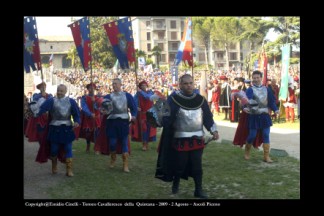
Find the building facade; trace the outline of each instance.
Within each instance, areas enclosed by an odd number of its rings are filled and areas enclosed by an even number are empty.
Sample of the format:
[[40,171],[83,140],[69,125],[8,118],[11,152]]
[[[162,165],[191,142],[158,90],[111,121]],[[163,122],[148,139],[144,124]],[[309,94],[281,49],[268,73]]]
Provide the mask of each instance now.
[[41,60],[42,64],[49,64],[50,57],[53,53],[53,60],[52,60],[54,68],[67,68],[71,67],[71,60],[67,58],[68,51],[74,46],[75,46],[74,41],[72,36],[44,36],[39,38],[39,42],[41,55]]
[[141,50],[146,52],[148,58],[152,59],[155,64],[157,63],[156,55],[154,57],[152,50],[155,46],[159,46],[161,49],[161,54],[159,60],[159,65],[162,66],[167,65],[173,63],[180,44],[183,33],[185,20],[186,17],[180,17],[172,16],[168,17],[150,16],[144,17],[132,17],[132,25],[135,49]]
[[[158,46],[162,49],[159,61],[159,66],[172,65],[179,47],[183,34],[185,21],[186,17],[182,16],[144,16],[142,17],[132,17],[132,23],[134,42],[135,49],[141,50],[146,52],[148,58],[152,59],[155,64],[157,63],[156,58],[153,54],[152,50],[154,46]],[[246,41],[244,42],[239,42],[231,44],[228,47],[229,67],[242,68],[244,65],[245,58],[250,54],[250,43]],[[224,48],[216,47],[212,43],[208,49],[209,63],[215,69],[226,69],[226,56]],[[201,64],[206,64],[206,55],[204,46],[198,43],[193,36],[193,54],[194,62]],[[256,49],[252,46],[252,52]]]

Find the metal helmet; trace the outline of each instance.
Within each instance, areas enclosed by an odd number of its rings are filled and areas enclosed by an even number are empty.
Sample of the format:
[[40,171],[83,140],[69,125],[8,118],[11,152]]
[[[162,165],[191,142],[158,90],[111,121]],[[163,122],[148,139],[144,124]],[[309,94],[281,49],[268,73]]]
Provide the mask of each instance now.
[[42,97],[36,102],[37,101],[33,101],[30,103],[29,104],[30,109],[35,116],[39,111],[40,106],[44,103],[46,99]]
[[160,98],[159,98],[153,106],[147,111],[146,116],[149,123],[154,127],[162,127],[163,125],[162,118],[165,116],[170,116],[171,112],[170,106],[169,105],[167,101]]
[[110,114],[113,110],[113,107],[112,100],[108,99],[104,99],[102,102],[101,106],[104,111],[106,114]]

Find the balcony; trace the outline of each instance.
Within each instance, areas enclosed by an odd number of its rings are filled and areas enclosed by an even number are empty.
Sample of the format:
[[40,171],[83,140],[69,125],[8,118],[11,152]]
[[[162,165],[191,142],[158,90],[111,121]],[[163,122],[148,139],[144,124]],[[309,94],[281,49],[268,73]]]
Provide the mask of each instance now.
[[155,42],[162,41],[166,41],[166,38],[164,37],[153,37],[153,39]]
[[163,23],[164,24],[154,23],[153,26],[153,31],[166,30],[166,25]]

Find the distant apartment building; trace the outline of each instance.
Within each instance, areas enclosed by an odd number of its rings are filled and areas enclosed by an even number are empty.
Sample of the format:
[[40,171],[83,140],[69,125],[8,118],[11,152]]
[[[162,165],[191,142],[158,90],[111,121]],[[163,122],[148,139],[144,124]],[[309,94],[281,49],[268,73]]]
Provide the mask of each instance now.
[[[141,50],[146,52],[148,58],[152,59],[155,64],[156,62],[156,57],[152,55],[152,48],[155,46],[159,46],[162,50],[159,62],[160,66],[165,65],[172,64],[174,60],[180,44],[183,34],[185,21],[186,17],[182,16],[144,16],[142,17],[132,17],[132,23],[134,42],[135,49]],[[249,42],[237,42],[239,43],[230,44],[228,49],[229,55],[229,64],[231,68],[234,65],[237,68],[243,65],[246,56],[250,54],[249,47]],[[211,45],[208,50],[209,54],[209,64],[215,69],[222,69],[226,67],[225,49],[214,46],[216,45]],[[204,47],[199,44],[193,36],[193,51],[194,61],[204,65],[206,56]]]
[[174,60],[180,44],[181,39],[183,34],[185,19],[187,17],[177,16],[164,17],[154,16],[144,16],[142,17],[132,17],[132,23],[134,42],[135,49],[141,50],[146,52],[148,58],[152,59],[156,65],[156,57],[152,55],[152,51],[153,47],[158,46],[162,49],[159,61],[159,66],[165,65],[172,64]]
[[67,68],[71,67],[71,60],[67,58],[68,51],[74,46],[74,41],[72,35],[70,36],[44,36],[39,38],[40,50],[41,56],[41,60],[42,64],[49,64],[49,60],[51,55],[53,54],[53,64],[55,68]]

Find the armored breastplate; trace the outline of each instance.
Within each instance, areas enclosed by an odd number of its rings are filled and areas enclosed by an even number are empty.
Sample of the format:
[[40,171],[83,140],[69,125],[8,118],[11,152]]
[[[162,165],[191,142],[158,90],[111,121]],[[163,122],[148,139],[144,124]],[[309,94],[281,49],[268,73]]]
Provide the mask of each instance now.
[[200,108],[193,110],[187,110],[180,107],[175,120],[174,125],[175,130],[174,137],[178,138],[183,137],[202,136],[204,135],[203,128],[203,113],[201,108]]
[[52,110],[50,111],[52,118],[52,122],[51,120],[50,125],[54,125],[56,126],[64,124],[68,126],[72,125],[71,118],[71,105],[69,99],[69,97],[65,97],[60,99],[55,97],[54,100],[54,102]]
[[111,113],[108,117],[108,119],[117,119],[115,118],[127,119],[129,118],[128,111],[127,101],[126,94],[125,92],[113,92],[115,93],[111,93],[110,95],[112,102],[113,109]]
[[252,86],[253,90],[253,98],[256,102],[257,100],[258,105],[257,110],[253,113],[255,114],[268,113],[268,107],[267,92],[267,88],[264,86],[257,88],[259,87]]

